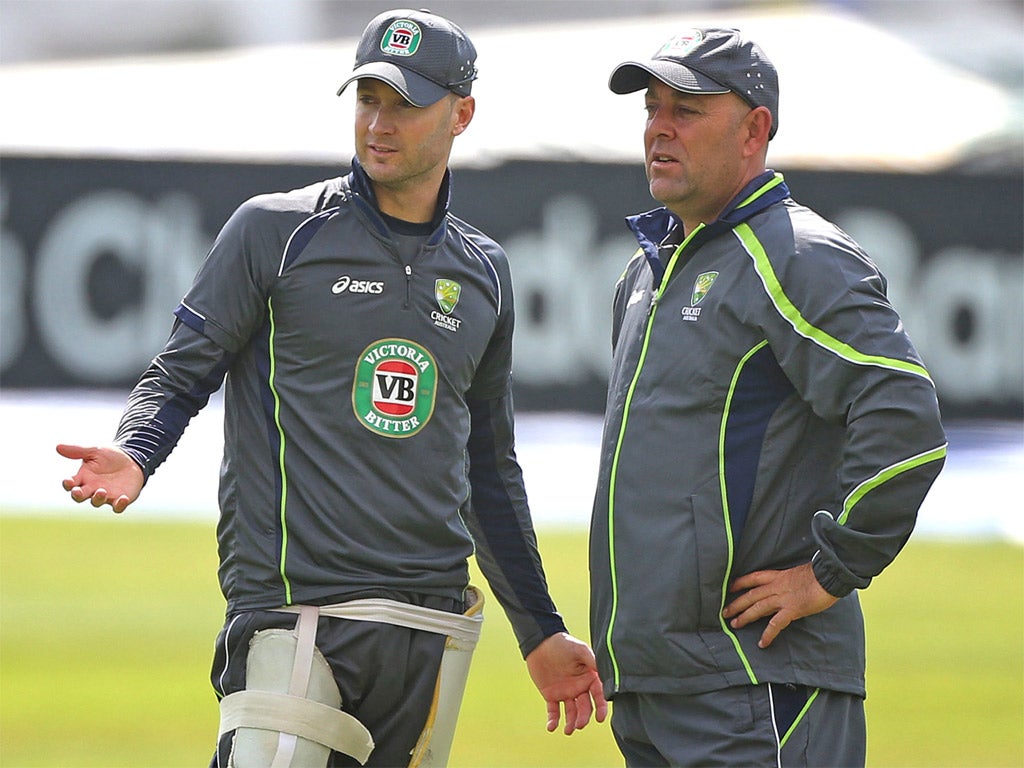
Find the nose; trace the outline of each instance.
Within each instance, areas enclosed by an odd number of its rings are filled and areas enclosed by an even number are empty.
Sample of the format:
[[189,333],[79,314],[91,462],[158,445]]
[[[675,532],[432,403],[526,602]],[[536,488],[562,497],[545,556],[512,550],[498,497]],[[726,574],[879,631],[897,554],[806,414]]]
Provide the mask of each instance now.
[[368,127],[371,133],[378,135],[390,134],[394,132],[394,121],[388,110],[386,110],[383,106],[379,106],[374,112],[369,122]]
[[663,106],[655,106],[649,112],[645,132],[649,137],[660,136],[669,136],[672,132],[672,124],[670,118],[670,110]]

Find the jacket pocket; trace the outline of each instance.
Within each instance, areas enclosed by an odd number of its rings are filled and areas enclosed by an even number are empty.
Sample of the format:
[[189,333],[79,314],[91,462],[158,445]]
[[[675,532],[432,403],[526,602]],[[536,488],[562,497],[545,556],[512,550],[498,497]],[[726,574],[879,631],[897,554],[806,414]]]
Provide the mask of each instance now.
[[710,537],[712,533],[710,524],[705,518],[709,513],[702,498],[690,496],[681,500],[656,528],[652,526],[647,532],[648,547],[640,557],[649,573],[658,573],[656,589],[661,598],[654,603],[656,613],[662,613],[655,620],[655,626],[677,633],[691,633],[707,626],[712,619],[717,627],[717,616],[720,599],[722,569],[714,567],[719,557],[717,553],[720,549]]
[[730,557],[725,518],[719,500],[707,495],[690,497],[689,502],[697,545],[694,569],[698,583],[699,602],[698,627],[702,629],[719,629],[721,625],[720,612],[723,605],[723,595],[726,587],[725,583],[730,565]]

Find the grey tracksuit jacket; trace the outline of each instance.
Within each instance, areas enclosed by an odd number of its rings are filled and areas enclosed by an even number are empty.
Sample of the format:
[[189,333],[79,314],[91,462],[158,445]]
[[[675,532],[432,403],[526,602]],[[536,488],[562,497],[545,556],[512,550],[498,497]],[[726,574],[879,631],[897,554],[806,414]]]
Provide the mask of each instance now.
[[[591,532],[592,638],[607,696],[624,691],[684,694],[766,682],[801,684],[864,695],[864,632],[857,592],[892,561],[911,534],[919,506],[945,460],[945,443],[934,386],[885,295],[885,281],[871,261],[844,232],[792,200],[781,176],[768,171],[746,187],[718,220],[694,230],[681,244],[664,247],[682,227],[664,208],[627,219],[641,245],[615,288],[613,332],[614,355]],[[790,568],[810,561],[821,585],[840,600],[829,610],[794,622],[765,650],[756,647],[767,620],[733,631],[721,617],[730,581],[754,570]]]
[[355,160],[351,174],[290,192],[262,195],[245,202],[224,226],[197,277],[175,313],[178,320],[170,340],[133,390],[116,439],[150,476],[171,451],[189,421],[225,379],[225,443],[220,486],[219,575],[229,614],[295,603],[325,604],[360,596],[397,593],[461,598],[468,581],[468,557],[473,553],[510,619],[524,655],[564,625],[548,594],[514,447],[510,373],[514,318],[510,274],[505,253],[494,241],[449,213],[447,174],[432,230],[414,256],[403,261],[396,235],[381,216],[368,178]]

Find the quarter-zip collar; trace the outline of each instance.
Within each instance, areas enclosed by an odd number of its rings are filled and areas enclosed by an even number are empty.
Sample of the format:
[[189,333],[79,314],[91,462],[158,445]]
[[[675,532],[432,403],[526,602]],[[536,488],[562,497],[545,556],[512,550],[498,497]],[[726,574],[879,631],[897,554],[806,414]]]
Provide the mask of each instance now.
[[[368,219],[378,235],[389,239],[390,231],[382,215],[373,188],[371,180],[362,167],[357,158],[353,157],[351,171],[346,178],[347,186],[353,200]],[[435,246],[442,241],[446,233],[446,225],[450,202],[451,186],[451,169],[446,169],[438,194],[438,200],[434,216],[430,223],[432,231],[426,246]]]
[[[691,241],[687,244],[688,248],[695,248],[725,232],[731,231],[734,227],[788,197],[790,193],[781,173],[767,170],[747,184],[733,199],[718,218],[693,233]],[[666,265],[658,256],[659,246],[672,231],[681,226],[681,220],[664,206],[647,212],[627,217],[625,221],[636,237],[655,275],[655,285],[659,284],[664,274]]]

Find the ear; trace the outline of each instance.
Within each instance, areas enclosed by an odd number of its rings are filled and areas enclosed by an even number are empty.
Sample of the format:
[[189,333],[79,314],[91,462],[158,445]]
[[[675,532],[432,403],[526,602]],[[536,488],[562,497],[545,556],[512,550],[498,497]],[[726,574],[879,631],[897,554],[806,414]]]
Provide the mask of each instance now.
[[467,96],[459,98],[453,111],[454,117],[454,123],[452,131],[453,136],[460,135],[469,125],[475,113],[475,99],[471,96]]
[[749,111],[744,119],[744,155],[753,156],[766,150],[772,125],[772,114],[766,107],[760,106]]

